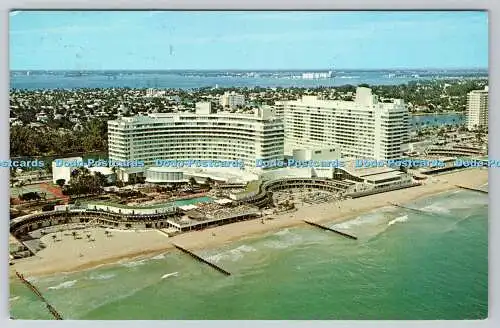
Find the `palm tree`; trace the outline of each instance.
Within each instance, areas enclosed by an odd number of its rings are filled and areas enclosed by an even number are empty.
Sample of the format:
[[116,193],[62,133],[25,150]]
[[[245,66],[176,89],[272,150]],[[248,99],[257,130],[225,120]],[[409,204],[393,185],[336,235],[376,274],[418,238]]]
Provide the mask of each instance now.
[[16,177],[17,173],[15,168],[11,168],[10,171],[10,175],[11,181]]
[[107,185],[108,182],[107,177],[100,172],[95,172],[95,179],[98,181],[96,181],[99,188],[104,186]]

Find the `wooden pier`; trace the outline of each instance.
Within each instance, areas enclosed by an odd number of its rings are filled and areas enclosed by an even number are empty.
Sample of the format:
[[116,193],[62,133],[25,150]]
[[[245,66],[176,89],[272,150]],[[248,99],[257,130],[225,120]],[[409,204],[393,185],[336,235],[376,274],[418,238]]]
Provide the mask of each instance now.
[[186,249],[185,248],[175,244],[173,244],[173,246],[185,253],[191,256],[197,260],[206,264],[210,266],[220,272],[228,276],[232,274],[231,273],[222,268],[215,264],[205,259],[194,253],[193,252]]
[[389,202],[390,205],[401,208],[406,210],[410,210],[416,212],[424,214],[430,214],[431,212],[426,211],[419,209],[414,208],[403,205],[397,203]]
[[456,185],[457,188],[458,186],[458,188],[467,190],[474,191],[482,193],[488,194],[488,191],[476,188],[469,187],[460,185]]
[[313,226],[317,227],[321,229],[330,231],[338,234],[344,237],[351,239],[357,240],[357,237],[344,232],[339,231],[334,229],[320,224],[305,220],[302,220],[306,223]]
[[56,320],[63,320],[62,316],[58,313],[56,309],[48,302],[42,294],[32,283],[25,279],[23,275],[16,271],[16,274],[19,279],[37,296],[43,302],[44,302],[49,312],[53,315]]

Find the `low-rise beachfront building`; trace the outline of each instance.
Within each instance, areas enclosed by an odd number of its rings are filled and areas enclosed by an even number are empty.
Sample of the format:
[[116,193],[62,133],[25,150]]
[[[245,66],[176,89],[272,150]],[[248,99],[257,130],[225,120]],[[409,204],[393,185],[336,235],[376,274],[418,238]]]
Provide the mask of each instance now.
[[266,204],[266,192],[288,189],[318,189],[327,191],[341,195],[350,197],[359,196],[406,188],[421,184],[415,181],[411,173],[404,172],[395,167],[356,167],[354,161],[346,161],[344,166],[328,169],[328,176],[318,176],[318,168],[295,168],[289,167],[272,170],[261,175],[260,180],[256,180],[249,183],[244,191],[233,193],[229,195],[230,199],[243,202],[248,201],[259,204]]
[[[257,160],[271,161],[283,159],[284,135],[283,120],[276,117],[271,108],[259,108],[252,114],[237,114],[225,112],[218,112],[208,103],[197,103],[196,113],[174,113],[150,114],[146,116],[123,117],[119,119],[108,122],[109,159],[116,161],[140,161],[144,162],[144,168],[133,168],[124,170],[121,177],[126,182],[130,174],[144,174],[147,168],[156,166],[171,167],[183,169],[196,168],[222,168],[253,171],[260,171],[256,166]],[[149,176],[150,180],[157,179],[162,173],[152,170]],[[173,173],[167,177],[174,177]],[[158,160],[162,161],[160,166]]]
[[170,184],[185,183],[189,181],[186,179],[182,170],[180,169],[164,167],[151,167],[146,169],[145,175],[146,179],[145,181],[149,183],[158,183],[162,184],[165,183]]
[[111,184],[116,181],[116,175],[111,168],[102,166],[89,166],[84,162],[82,157],[74,157],[70,158],[56,159],[52,162],[52,179],[54,184],[56,184],[58,180],[63,179],[67,185],[71,178],[71,173],[76,169],[83,167],[87,168],[91,174],[96,174],[97,172],[101,174],[106,178],[107,182]]
[[286,102],[284,114],[285,120],[285,155],[292,155],[295,149],[314,148],[339,148],[342,158],[355,158],[384,160],[389,159],[399,159],[406,150],[410,134],[409,113],[402,99],[395,99],[390,102],[382,102],[373,94],[369,88],[358,87],[356,93],[354,101],[322,100],[315,96],[304,96],[299,100]]
[[52,163],[52,179],[54,184],[56,184],[58,180],[63,179],[65,182],[65,184],[68,184],[71,178],[71,172],[79,167],[78,163],[83,163],[83,157],[72,157],[70,158],[55,159]]

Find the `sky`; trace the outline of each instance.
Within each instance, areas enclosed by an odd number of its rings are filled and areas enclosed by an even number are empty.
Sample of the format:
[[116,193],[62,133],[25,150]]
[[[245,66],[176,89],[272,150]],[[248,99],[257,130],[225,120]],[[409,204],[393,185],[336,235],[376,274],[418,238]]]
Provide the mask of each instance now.
[[189,69],[239,69],[246,70],[269,69],[311,69],[342,68],[346,69],[437,68],[488,68],[488,18],[486,12],[260,12],[117,11],[14,11],[9,14],[10,69],[18,70]]

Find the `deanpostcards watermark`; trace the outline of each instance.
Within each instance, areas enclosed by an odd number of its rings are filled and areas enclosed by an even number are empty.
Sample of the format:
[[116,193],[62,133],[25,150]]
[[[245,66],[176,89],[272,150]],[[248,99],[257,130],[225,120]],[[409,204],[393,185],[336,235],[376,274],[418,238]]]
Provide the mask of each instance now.
[[145,167],[144,161],[138,160],[105,160],[101,159],[95,160],[96,159],[80,160],[73,160],[57,159],[52,163],[55,163],[55,167],[70,167],[74,168],[83,167],[107,167],[126,168],[130,168]]
[[159,159],[155,161],[155,166],[160,167],[183,168],[193,168],[191,167],[200,168],[237,168],[244,169],[244,164],[243,160],[197,160],[193,159],[183,160],[171,160]]
[[[419,159],[385,160],[359,159],[346,161],[344,160],[298,160],[294,159],[280,160],[271,160],[257,159],[255,162],[255,167],[265,169],[292,168],[341,168],[345,167],[364,168],[368,168],[387,167],[396,169],[399,168],[443,168],[447,167],[466,168],[496,168],[500,167],[500,160],[486,159],[457,159],[444,161],[437,159]],[[146,165],[145,161],[141,160],[114,160],[92,159],[85,160],[67,159],[57,159],[53,161],[49,161],[37,159],[30,159],[16,160],[11,159],[7,160],[0,160],[0,168],[41,169],[51,165],[57,168],[69,167],[70,168],[90,167],[131,168],[159,167],[182,168],[235,168],[244,169],[245,165],[243,160],[208,160],[190,159],[186,160],[166,159],[158,159],[153,161],[152,165]]]
[[456,159],[452,161],[446,161],[438,159],[405,159],[383,160],[364,159],[348,160],[298,160],[294,159],[282,160],[268,160],[258,159],[256,162],[256,167],[265,169],[278,168],[341,168],[345,167],[364,168],[378,168],[385,167],[397,169],[400,168],[441,168],[449,167],[464,168],[470,167],[485,168],[495,168],[500,167],[500,160],[492,160],[486,159],[482,160],[468,159]]

